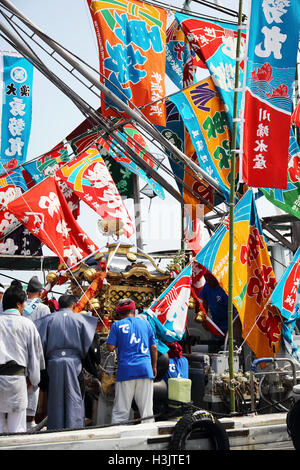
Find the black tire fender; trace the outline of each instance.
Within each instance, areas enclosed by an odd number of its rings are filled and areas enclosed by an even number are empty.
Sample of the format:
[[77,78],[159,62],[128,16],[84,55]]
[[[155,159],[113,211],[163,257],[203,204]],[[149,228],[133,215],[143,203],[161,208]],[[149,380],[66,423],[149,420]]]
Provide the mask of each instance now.
[[[215,450],[230,450],[229,440],[225,429],[221,422],[216,419],[208,412],[204,410],[200,410],[193,413],[184,415],[175,425],[170,441],[169,450],[186,450],[186,442],[190,435],[195,431],[202,431],[212,439]],[[200,440],[199,442],[199,450],[201,450]]]
[[294,403],[288,412],[286,417],[287,431],[292,440],[294,447],[296,450],[300,450],[300,400],[298,400],[298,401]]

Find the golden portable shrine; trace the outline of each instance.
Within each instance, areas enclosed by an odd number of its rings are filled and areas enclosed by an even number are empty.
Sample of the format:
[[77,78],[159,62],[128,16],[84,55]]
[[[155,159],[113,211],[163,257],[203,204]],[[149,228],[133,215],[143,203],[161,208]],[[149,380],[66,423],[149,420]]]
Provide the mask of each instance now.
[[[110,326],[115,319],[115,306],[121,299],[129,297],[135,301],[137,310],[141,312],[152,303],[154,299],[160,295],[170,282],[170,272],[159,268],[152,257],[146,254],[131,251],[132,245],[120,244],[107,244],[107,252],[99,252],[89,258],[69,274],[66,270],[61,274],[51,271],[45,279],[52,288],[56,283],[67,283],[66,289],[79,298],[77,305],[78,312],[99,316],[98,331],[104,334],[108,334]],[[65,266],[59,265],[60,272]]]

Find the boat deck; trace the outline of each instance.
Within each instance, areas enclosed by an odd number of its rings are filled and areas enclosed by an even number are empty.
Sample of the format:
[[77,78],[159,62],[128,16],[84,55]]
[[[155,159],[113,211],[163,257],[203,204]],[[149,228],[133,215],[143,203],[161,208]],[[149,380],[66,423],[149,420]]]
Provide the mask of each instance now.
[[[86,428],[82,430],[75,430],[55,432],[43,431],[32,434],[24,434],[4,435],[0,436],[0,450],[90,450],[125,451],[137,450],[164,451],[168,450],[170,438],[177,420],[141,424]],[[287,432],[286,421],[286,412],[262,415],[252,415],[230,418],[223,418],[219,420],[224,426],[228,435],[230,444],[230,450],[294,450],[292,442]],[[200,441],[195,439],[189,442],[189,450],[211,450],[211,444],[209,438],[204,438]]]

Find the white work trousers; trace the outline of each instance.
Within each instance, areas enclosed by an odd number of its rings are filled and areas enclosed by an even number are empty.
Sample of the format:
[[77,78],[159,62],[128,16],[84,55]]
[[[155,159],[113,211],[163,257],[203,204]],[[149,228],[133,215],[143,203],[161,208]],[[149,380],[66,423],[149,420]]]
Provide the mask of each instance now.
[[38,386],[34,387],[32,387],[27,391],[28,395],[28,402],[26,414],[29,416],[34,417],[36,413],[38,405],[39,397],[40,390]]
[[[112,411],[112,424],[130,420],[129,416],[133,399],[134,399],[138,408],[141,419],[149,416],[153,416],[153,379],[135,379],[133,380],[116,382],[114,403]],[[154,422],[154,418],[149,418],[151,419],[144,420],[141,422]]]
[[6,413],[0,412],[0,434],[5,432],[12,433],[26,432],[26,409],[23,410],[15,412],[11,412],[7,414],[7,429],[5,429],[6,415]]

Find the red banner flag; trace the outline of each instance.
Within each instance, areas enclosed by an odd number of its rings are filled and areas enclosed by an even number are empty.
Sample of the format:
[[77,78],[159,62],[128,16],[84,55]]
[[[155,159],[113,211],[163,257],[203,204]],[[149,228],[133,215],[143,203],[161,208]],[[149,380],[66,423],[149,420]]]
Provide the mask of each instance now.
[[262,0],[253,0],[251,6],[248,54],[246,77],[244,140],[243,148],[244,152],[242,165],[243,179],[249,186],[268,188],[287,189],[287,174],[289,155],[292,103],[299,35],[299,7],[298,2],[282,2],[284,5],[268,5],[275,2],[266,2]]
[[292,123],[299,127],[300,127],[300,100],[293,112],[292,117],[291,116]]
[[65,263],[70,267],[82,259],[96,251],[97,247],[91,239],[86,234],[77,223],[72,214],[69,206],[65,198],[62,193],[58,183],[54,177],[49,177],[44,180],[13,201],[8,204],[7,208],[25,227],[59,257],[61,261]]

